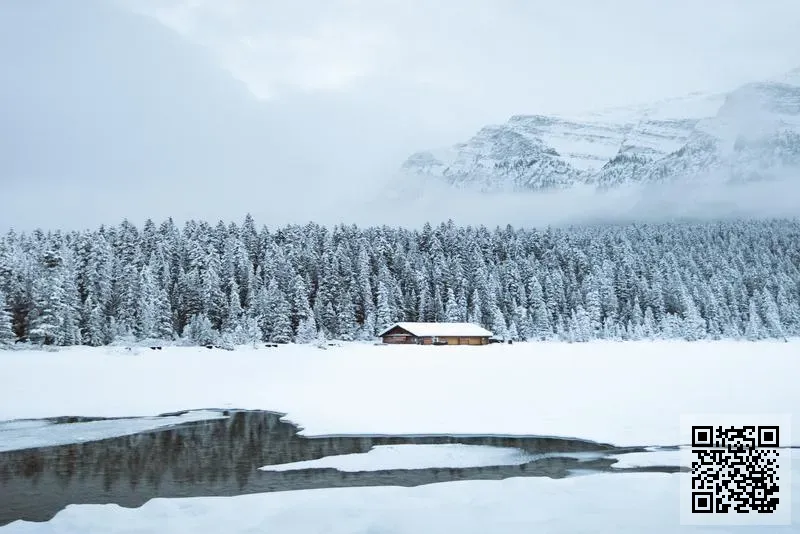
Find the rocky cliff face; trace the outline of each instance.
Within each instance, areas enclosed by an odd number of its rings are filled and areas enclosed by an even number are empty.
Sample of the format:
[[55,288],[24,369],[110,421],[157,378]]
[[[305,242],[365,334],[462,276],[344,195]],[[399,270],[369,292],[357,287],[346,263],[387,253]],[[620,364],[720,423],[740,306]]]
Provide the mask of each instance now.
[[417,152],[402,165],[402,172],[415,184],[433,181],[461,188],[473,188],[483,191],[536,190],[571,187],[583,183],[605,188],[633,182],[658,182],[677,179],[712,179],[726,181],[744,181],[777,177],[800,164],[800,73],[800,68],[779,79],[745,85],[727,94],[715,95],[693,95],[642,107],[611,110],[579,117],[565,117],[534,115],[514,116],[506,124],[485,127],[469,140],[443,150]]

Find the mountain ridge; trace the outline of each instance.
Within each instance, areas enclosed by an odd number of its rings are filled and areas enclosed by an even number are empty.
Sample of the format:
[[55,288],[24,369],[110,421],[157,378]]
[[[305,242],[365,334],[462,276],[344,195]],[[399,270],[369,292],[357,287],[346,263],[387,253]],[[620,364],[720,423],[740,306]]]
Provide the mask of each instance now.
[[728,93],[710,94],[695,93],[646,105],[607,109],[580,115],[514,115],[503,124],[485,126],[468,140],[444,149],[415,152],[401,165],[401,172],[407,179],[414,178],[420,184],[433,180],[453,187],[475,189],[483,192],[561,189],[584,184],[602,189],[636,182],[661,182],[685,178],[710,177],[732,182],[768,179],[782,175],[789,168],[800,167],[800,72],[799,68],[772,79],[745,84]]

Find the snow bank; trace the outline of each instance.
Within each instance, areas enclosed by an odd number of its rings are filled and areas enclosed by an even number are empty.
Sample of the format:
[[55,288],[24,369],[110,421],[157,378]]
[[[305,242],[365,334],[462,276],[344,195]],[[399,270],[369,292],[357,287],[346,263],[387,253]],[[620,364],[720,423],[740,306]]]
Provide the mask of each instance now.
[[377,446],[368,452],[324,457],[320,459],[265,466],[259,469],[267,471],[287,471],[314,468],[330,468],[348,472],[400,469],[449,468],[457,468],[524,464],[534,459],[533,455],[516,448],[466,445],[462,444],[438,444],[434,445],[393,445]]
[[[114,505],[71,505],[47,523],[27,523],[18,521],[0,529],[3,534],[103,534],[112,531],[118,534],[151,532],[168,533],[189,533],[290,532],[294,534],[439,533],[445,532],[474,533],[539,532],[556,533],[649,533],[658,534],[720,531],[713,528],[681,526],[679,513],[680,485],[689,483],[688,474],[627,473],[623,474],[599,474],[561,479],[535,478],[513,478],[500,481],[461,481],[414,487],[365,487],[310,490],[229,497],[162,499],[150,500],[142,508],[129,509]],[[764,527],[736,527],[737,532],[764,532]],[[800,488],[794,488],[792,507],[800,506]]]
[[689,462],[684,454],[684,447],[679,450],[653,450],[646,452],[622,454],[623,455],[614,455],[609,457],[619,460],[612,466],[615,468],[628,468],[658,466],[688,466],[691,461],[691,455],[688,455]]
[[181,347],[134,353],[105,348],[73,348],[54,353],[26,351],[0,353],[0,420],[68,415],[101,416],[143,416],[194,408],[249,408],[286,412],[288,419],[303,426],[307,435],[358,433],[406,433],[527,434],[577,437],[624,445],[671,445],[680,443],[680,415],[698,413],[800,413],[800,389],[795,385],[800,372],[800,342],[667,342],[522,343],[474,347],[386,346],[352,343],[322,351],[309,345],[228,351]]
[[86,442],[134,434],[182,423],[220,418],[224,417],[220,412],[201,410],[178,415],[170,416],[105,420],[64,424],[54,424],[43,421],[11,421],[0,424],[0,452],[14,450]]

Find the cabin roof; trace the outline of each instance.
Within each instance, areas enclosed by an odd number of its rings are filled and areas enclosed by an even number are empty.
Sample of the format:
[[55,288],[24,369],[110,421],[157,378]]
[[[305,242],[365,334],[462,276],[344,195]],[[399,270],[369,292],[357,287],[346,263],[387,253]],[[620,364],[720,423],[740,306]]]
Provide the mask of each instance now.
[[491,337],[493,333],[473,323],[449,322],[400,322],[392,325],[381,332],[379,337],[384,335],[394,328],[399,327],[411,333],[412,335],[422,337],[432,337],[436,336],[445,337]]

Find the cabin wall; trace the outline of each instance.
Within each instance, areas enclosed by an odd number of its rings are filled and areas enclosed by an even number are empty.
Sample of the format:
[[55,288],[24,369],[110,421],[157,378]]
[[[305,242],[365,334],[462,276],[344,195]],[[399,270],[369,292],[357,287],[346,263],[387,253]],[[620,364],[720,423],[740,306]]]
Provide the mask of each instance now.
[[[414,344],[433,345],[433,337],[429,336],[425,337],[415,337],[411,333],[399,328],[395,328],[385,334],[382,338],[383,344]],[[444,342],[448,345],[465,345],[476,346],[488,344],[488,338],[484,337],[470,336],[439,336],[437,340]]]
[[382,338],[383,343],[390,344],[408,344],[413,343],[412,337],[407,335],[387,335]]

